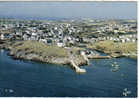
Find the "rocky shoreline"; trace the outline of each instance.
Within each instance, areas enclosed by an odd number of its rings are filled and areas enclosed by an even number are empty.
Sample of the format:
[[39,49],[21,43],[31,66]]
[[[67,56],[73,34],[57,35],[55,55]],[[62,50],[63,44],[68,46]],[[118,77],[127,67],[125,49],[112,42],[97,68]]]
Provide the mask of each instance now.
[[[70,64],[70,58],[68,57],[52,57],[54,56],[50,57],[44,57],[34,53],[26,54],[26,53],[22,51],[16,52],[18,53],[13,53],[11,50],[9,54],[11,56],[15,59],[19,59],[28,60],[41,62],[48,63],[57,64],[61,64],[65,65],[66,64]],[[86,63],[87,62],[83,59],[81,60],[76,57],[74,57],[74,60],[78,66],[85,65]]]
[[[46,63],[57,64],[61,64],[65,65],[68,64],[68,65],[73,67],[75,70],[75,67],[79,68],[79,66],[86,65],[90,64],[89,63],[89,61],[88,59],[104,59],[115,58],[125,57],[129,57],[134,58],[130,56],[132,55],[130,54],[127,55],[122,53],[117,53],[113,52],[113,53],[103,50],[99,49],[94,49],[94,50],[105,53],[106,54],[108,54],[108,56],[98,56],[100,55],[92,56],[86,55],[87,59],[85,59],[81,54],[79,55],[78,53],[78,55],[74,53],[74,55],[73,55],[69,53],[68,54],[64,56],[50,55],[46,56],[48,55],[43,55],[42,53],[32,52],[32,51],[30,52],[28,48],[25,48],[23,51],[21,47],[20,49],[15,48],[21,46],[21,44],[20,43],[15,46],[14,45],[15,41],[14,43],[9,41],[0,41],[0,49],[2,49],[9,50],[9,54],[8,55],[12,56],[13,59],[17,59],[28,60],[40,62]],[[76,66],[73,66],[74,65]]]
[[99,49],[95,49],[95,50],[109,55],[110,57],[115,58],[127,57],[136,59],[137,57],[137,55],[133,53],[127,53],[129,54],[123,53],[119,53],[113,52],[113,53],[103,50]]
[[[65,57],[51,56],[43,56],[39,54],[35,53],[29,53],[25,51],[19,50],[20,51],[16,51],[16,53],[14,52],[15,48],[8,42],[7,41],[5,42],[4,43],[0,45],[0,49],[2,49],[9,50],[9,54],[7,55],[12,56],[13,59],[17,59],[28,60],[40,62],[47,63],[58,64],[62,64],[64,65],[69,64],[71,67],[72,63],[71,65],[71,60],[70,56]],[[86,65],[87,63],[85,59],[82,58],[84,57],[79,57],[76,55],[73,56],[75,57],[72,57],[76,65],[79,66]]]

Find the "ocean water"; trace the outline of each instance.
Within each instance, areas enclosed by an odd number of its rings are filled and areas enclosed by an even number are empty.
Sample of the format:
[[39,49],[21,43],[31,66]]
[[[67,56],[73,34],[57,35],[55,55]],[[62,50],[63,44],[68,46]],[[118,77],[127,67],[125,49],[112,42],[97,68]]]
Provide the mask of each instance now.
[[[80,68],[85,68],[87,72],[84,74],[78,74],[67,65],[62,66],[64,65],[47,64],[28,61],[15,60],[11,58],[11,57],[6,54],[9,52],[0,50],[0,97],[137,97],[137,60],[128,58],[108,59],[91,60],[91,65],[89,66],[83,66]],[[114,62],[118,62],[117,63],[120,67],[118,71],[116,72],[111,72],[112,66],[110,65]],[[126,96],[122,95],[125,88],[131,92]]]

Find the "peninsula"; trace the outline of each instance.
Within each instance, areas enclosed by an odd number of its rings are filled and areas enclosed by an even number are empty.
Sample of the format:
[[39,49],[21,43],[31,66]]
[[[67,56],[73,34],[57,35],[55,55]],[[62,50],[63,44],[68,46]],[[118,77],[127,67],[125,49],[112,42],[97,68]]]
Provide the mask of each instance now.
[[[110,58],[115,57],[113,58],[122,57],[128,57],[137,58],[137,24],[136,20],[94,20],[90,19],[74,20],[62,20],[58,21],[40,20],[24,20],[4,19],[0,19],[1,24],[0,27],[0,48],[6,49],[10,50],[9,55],[10,55],[15,59],[20,59],[37,61],[56,64],[69,64],[74,68],[76,72],[80,73],[82,72],[86,72],[86,70],[79,68],[79,66],[87,64],[89,65],[89,59],[92,58],[96,59],[97,57],[98,59],[105,58]],[[100,56],[98,52],[96,51],[100,51],[105,53],[109,55],[107,56]]]

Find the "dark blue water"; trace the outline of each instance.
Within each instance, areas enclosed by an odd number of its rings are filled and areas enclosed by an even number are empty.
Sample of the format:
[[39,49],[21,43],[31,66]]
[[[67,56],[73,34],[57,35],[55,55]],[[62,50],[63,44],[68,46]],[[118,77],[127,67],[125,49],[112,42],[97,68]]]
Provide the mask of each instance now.
[[[66,66],[49,64],[45,64],[28,61],[13,60],[10,56],[7,56],[7,52],[2,52],[1,50],[0,55],[0,96],[3,97],[35,97],[125,97],[121,94],[123,93],[123,89],[126,88],[132,93],[127,96],[128,97],[136,97],[137,95],[137,60],[127,58],[111,59],[92,60],[91,62],[91,66],[87,66],[81,67],[86,69],[88,73],[84,74],[76,74],[70,67]],[[111,69],[111,63],[115,62],[116,61],[120,67],[120,69],[116,72],[112,72]],[[6,92],[5,89],[11,89],[14,91],[12,92]]]

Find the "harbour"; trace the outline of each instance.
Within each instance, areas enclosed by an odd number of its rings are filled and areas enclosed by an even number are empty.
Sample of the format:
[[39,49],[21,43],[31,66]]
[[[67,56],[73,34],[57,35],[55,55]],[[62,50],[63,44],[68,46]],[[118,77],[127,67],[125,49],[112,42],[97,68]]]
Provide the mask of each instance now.
[[[29,61],[15,60],[14,60],[9,56],[7,51],[0,50],[0,76],[1,74],[0,81],[0,96],[3,97],[136,97],[137,95],[137,60],[128,58],[122,58],[100,59],[92,59],[90,62],[90,66],[84,66],[83,68],[87,70],[87,72],[83,74],[79,74],[75,73],[73,69],[66,65],[58,65],[41,63]],[[118,71],[116,72],[111,71],[113,62],[117,62],[117,63],[120,67]],[[132,92],[126,96],[123,95],[123,90],[124,92],[125,88],[128,88],[126,89]]]

